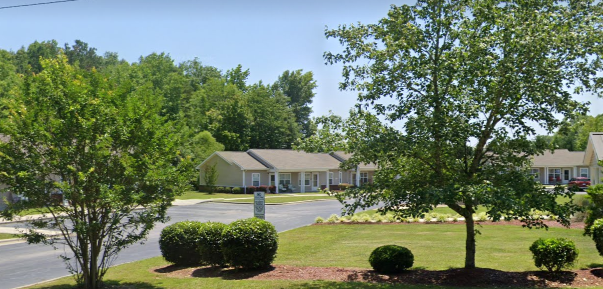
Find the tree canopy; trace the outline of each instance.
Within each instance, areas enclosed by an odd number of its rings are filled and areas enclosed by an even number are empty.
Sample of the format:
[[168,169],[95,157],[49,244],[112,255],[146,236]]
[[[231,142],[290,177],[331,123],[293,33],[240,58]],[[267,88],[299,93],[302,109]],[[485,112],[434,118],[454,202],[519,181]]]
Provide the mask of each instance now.
[[[9,98],[3,99],[4,110],[0,131],[7,139],[0,143],[0,181],[8,186],[8,190],[23,197],[24,201],[9,205],[3,214],[9,217],[24,209],[45,209],[52,219],[41,218],[31,223],[34,229],[24,233],[30,243],[44,242],[48,244],[63,243],[73,252],[63,256],[78,282],[88,288],[99,288],[104,274],[122,249],[145,238],[156,222],[167,220],[166,212],[175,196],[183,192],[188,183],[188,172],[192,167],[189,162],[178,155],[178,139],[172,125],[160,116],[161,99],[145,87],[125,91],[94,69],[88,72],[68,64],[65,54],[59,53],[55,59],[42,59],[40,73],[26,75],[24,85]],[[58,240],[36,229],[57,229],[64,237]],[[64,201],[54,198],[63,196]]]
[[[344,144],[352,155],[349,166],[364,162],[377,164],[379,168],[372,182],[337,195],[349,211],[382,203],[382,211],[394,211],[405,216],[425,213],[440,204],[445,204],[465,218],[467,230],[465,268],[475,268],[475,229],[472,215],[478,206],[485,206],[489,215],[495,220],[502,218],[520,218],[529,226],[543,226],[542,220],[532,218],[531,209],[551,212],[566,226],[575,207],[571,203],[559,204],[554,200],[559,196],[572,196],[562,190],[547,191],[526,172],[531,156],[545,148],[532,141],[535,131],[531,123],[552,131],[561,123],[557,115],[567,116],[586,111],[586,105],[571,98],[574,92],[590,92],[600,96],[603,81],[600,76],[602,64],[602,3],[592,1],[481,1],[421,0],[415,5],[392,6],[387,16],[375,24],[342,25],[335,29],[326,31],[327,38],[336,38],[343,47],[342,52],[325,52],[327,64],[343,63],[341,89],[359,91],[357,105],[347,120],[326,119],[330,126],[341,129]],[[312,138],[300,148],[310,147],[319,138]]]

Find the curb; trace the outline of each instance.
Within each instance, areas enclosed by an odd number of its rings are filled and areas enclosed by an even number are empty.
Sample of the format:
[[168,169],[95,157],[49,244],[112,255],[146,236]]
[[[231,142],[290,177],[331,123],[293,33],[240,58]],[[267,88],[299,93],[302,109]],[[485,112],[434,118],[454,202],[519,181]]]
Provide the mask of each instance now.
[[[314,200],[294,201],[290,202],[276,203],[265,203],[266,206],[281,205],[288,205],[293,204],[306,203],[322,201],[330,201],[333,199],[316,199]],[[244,202],[224,201],[215,201],[211,200],[213,201],[207,201],[210,202],[222,203],[235,204],[246,204],[253,205],[253,203],[248,202]]]

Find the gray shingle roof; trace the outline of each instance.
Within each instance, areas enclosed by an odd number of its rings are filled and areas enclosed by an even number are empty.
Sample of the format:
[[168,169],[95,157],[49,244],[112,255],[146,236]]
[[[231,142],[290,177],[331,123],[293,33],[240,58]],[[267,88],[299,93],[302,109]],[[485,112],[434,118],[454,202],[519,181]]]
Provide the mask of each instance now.
[[[336,151],[332,153],[333,156],[343,162],[344,162],[351,158],[352,156],[352,154],[341,151]],[[359,166],[361,170],[364,169],[377,169],[377,167],[376,165],[371,163],[367,164],[365,163],[361,163]]]
[[557,149],[553,151],[545,151],[542,155],[538,155],[533,157],[533,167],[553,167],[574,166],[578,166],[583,165],[583,163],[585,152],[583,151],[569,151],[566,149]]
[[234,163],[241,167],[242,169],[249,170],[267,170],[268,168],[258,161],[245,152],[233,151],[220,151],[216,153],[229,162]]
[[324,153],[310,153],[292,150],[282,149],[250,149],[248,153],[270,168],[275,168],[281,170],[293,170],[316,169],[338,169],[340,164],[339,161],[328,154]]

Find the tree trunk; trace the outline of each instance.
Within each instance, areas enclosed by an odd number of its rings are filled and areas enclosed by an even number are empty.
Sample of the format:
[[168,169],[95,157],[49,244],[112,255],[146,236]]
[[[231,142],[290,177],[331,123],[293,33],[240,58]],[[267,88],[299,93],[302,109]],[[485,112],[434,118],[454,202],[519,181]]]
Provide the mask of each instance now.
[[469,214],[469,216],[464,216],[466,225],[466,250],[465,265],[465,269],[475,269],[475,255],[476,251],[475,242],[475,233],[474,222],[472,214]]

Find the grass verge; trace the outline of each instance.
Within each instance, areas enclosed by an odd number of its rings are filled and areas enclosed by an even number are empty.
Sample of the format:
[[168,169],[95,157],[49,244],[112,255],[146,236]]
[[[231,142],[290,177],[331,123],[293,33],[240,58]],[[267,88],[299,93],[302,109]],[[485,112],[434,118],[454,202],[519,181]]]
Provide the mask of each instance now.
[[17,238],[14,234],[4,233],[0,233],[0,240],[10,239]]

